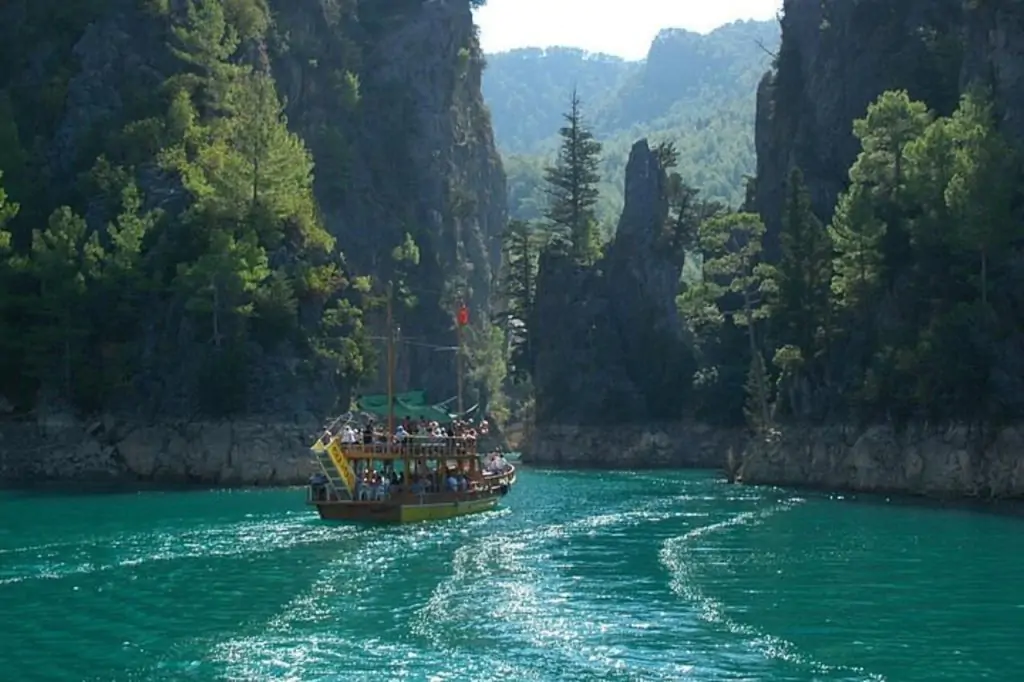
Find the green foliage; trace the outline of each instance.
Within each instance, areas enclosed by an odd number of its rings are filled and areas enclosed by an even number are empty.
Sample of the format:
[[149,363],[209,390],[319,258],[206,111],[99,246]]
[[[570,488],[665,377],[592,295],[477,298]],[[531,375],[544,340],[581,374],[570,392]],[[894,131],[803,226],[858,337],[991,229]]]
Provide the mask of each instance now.
[[[770,266],[761,261],[762,221],[753,213],[730,213],[687,177],[687,143],[655,138],[655,151],[667,171],[670,215],[664,230],[664,248],[700,272],[683,283],[677,303],[696,358],[689,413],[705,420],[731,422],[742,416],[755,432],[767,435],[775,419],[869,420],[937,425],[954,421],[986,425],[1024,417],[1024,396],[1020,279],[1024,230],[1020,214],[1022,170],[1014,143],[1003,135],[986,92],[971,88],[950,116],[937,116],[905,91],[884,92],[852,126],[861,149],[827,227],[814,216],[800,170],[794,170],[789,179],[781,224],[779,261]],[[533,242],[529,223],[514,222],[505,238],[505,282],[510,318],[530,320]],[[513,215],[538,220],[547,208],[536,156],[521,155],[508,158]],[[601,212],[614,191],[601,184],[590,194],[598,222],[611,223]],[[586,67],[628,81],[628,68],[598,58]],[[529,346],[529,325],[506,334],[516,353]],[[529,117],[524,113],[517,132],[504,146],[523,151]],[[596,134],[615,117],[605,115],[608,99],[596,98]],[[645,115],[641,105],[619,107],[616,120]],[[756,180],[744,177],[735,190],[748,199]],[[500,105],[538,108],[522,95],[519,103],[499,100]],[[526,54],[516,57],[526,62],[547,57]],[[613,144],[603,146],[605,160],[615,153]]]
[[700,190],[690,186],[684,181],[680,173],[674,170],[678,165],[680,156],[675,144],[671,142],[662,142],[654,150],[659,159],[661,166],[668,172],[666,192],[669,208],[669,220],[665,232],[663,242],[666,249],[671,253],[681,258],[695,251],[698,244],[699,230],[702,224],[724,212],[727,208],[718,201],[709,201],[700,197]]
[[513,220],[509,224],[503,236],[503,270],[501,282],[500,295],[505,304],[505,309],[496,316],[505,332],[510,350],[508,359],[513,379],[520,382],[527,380],[533,368],[533,354],[529,326],[533,316],[539,253],[543,246],[543,233],[530,223]]
[[[797,416],[885,418],[900,426],[911,422],[998,421],[1024,414],[1024,403],[1015,397],[1022,384],[1004,373],[998,363],[1013,363],[1015,340],[1022,336],[1013,277],[1022,231],[1016,210],[1021,172],[1012,145],[1001,135],[984,92],[970,90],[950,117],[936,117],[901,91],[883,93],[853,126],[863,149],[850,170],[850,185],[840,197],[828,231],[816,227],[797,177],[792,180],[782,231],[783,256],[778,268],[778,295],[772,300],[774,357],[779,393]],[[823,285],[831,266],[831,286],[827,296]],[[824,258],[831,249],[831,264]]]
[[[92,146],[73,161],[79,182],[47,185],[58,173],[36,171],[20,141],[53,136],[50,124],[27,115],[35,100],[23,103],[0,89],[0,168],[23,170],[16,188],[28,209],[19,212],[0,189],[0,318],[3,332],[0,344],[0,394],[12,395],[20,407],[29,408],[42,396],[89,412],[142,399],[155,405],[162,396],[141,395],[138,382],[153,376],[179,376],[190,381],[191,405],[211,414],[225,415],[251,406],[251,386],[260,384],[258,363],[270,349],[297,359],[297,366],[349,386],[368,375],[375,358],[362,326],[366,280],[348,276],[333,236],[324,228],[313,193],[313,160],[301,137],[289,130],[274,78],[248,62],[249,47],[266,39],[272,21],[265,0],[189,0],[183,16],[159,1],[145,5],[146,18],[168,38],[167,46],[152,46],[156,62],[169,67],[159,87],[126,104],[124,111],[141,117],[101,121]],[[69,37],[83,30],[93,15],[77,6],[66,26]],[[358,78],[345,78],[353,103],[358,101]],[[418,253],[402,253],[418,262]]]
[[774,302],[776,334],[780,343],[795,348],[801,360],[809,363],[824,352],[826,341],[830,333],[831,307],[830,287],[832,279],[832,262],[833,250],[830,235],[811,210],[810,199],[800,171],[794,168],[789,179],[780,235],[781,254],[776,273],[777,295]]
[[1015,159],[1007,142],[996,130],[992,107],[981,93],[973,92],[964,96],[959,107],[949,122],[949,155],[951,159],[950,175],[943,194],[950,217],[961,226],[952,236],[951,245],[975,253],[979,263],[979,288],[982,305],[988,304],[988,268],[990,255],[1009,246],[1024,234],[1011,208],[1015,190]]
[[773,284],[774,270],[769,264],[760,261],[761,249],[765,228],[759,216],[749,213],[732,213],[719,216],[706,221],[700,227],[700,244],[704,259],[703,270],[706,283],[717,287],[719,292],[739,295],[743,303],[742,308],[729,313],[739,324],[749,326],[769,313],[764,304]]
[[553,238],[559,242],[566,242],[575,260],[582,264],[593,264],[600,255],[601,244],[595,208],[599,197],[598,185],[600,178],[598,171],[601,147],[583,120],[579,97],[573,91],[569,112],[564,115],[566,124],[559,131],[562,141],[555,164],[545,169],[545,180],[548,186],[549,201],[545,214]]
[[[766,318],[770,312],[766,302],[775,291],[775,269],[760,260],[762,243],[765,227],[759,216],[748,213],[732,213],[711,218],[700,226],[699,241],[703,255],[704,291],[717,301],[723,315],[735,324],[746,328],[749,354],[751,364],[748,382],[753,381],[752,388],[747,391],[754,403],[754,418],[747,418],[751,427],[759,431],[767,427],[771,422],[770,395],[761,347],[758,341],[755,327],[758,321]],[[732,295],[740,299],[739,306],[731,306],[729,301]]]
[[829,231],[836,255],[833,263],[834,275],[832,286],[838,306],[850,310],[861,308],[875,297],[879,290],[880,273],[882,268],[882,254],[881,247],[886,225],[876,217],[869,191],[858,186],[854,186],[840,197]]
[[499,327],[485,320],[480,320],[467,328],[465,350],[468,370],[467,376],[471,390],[468,398],[480,404],[482,413],[492,417],[502,424],[506,421],[509,415],[509,408],[504,392],[504,384],[507,377],[506,346],[505,335]]

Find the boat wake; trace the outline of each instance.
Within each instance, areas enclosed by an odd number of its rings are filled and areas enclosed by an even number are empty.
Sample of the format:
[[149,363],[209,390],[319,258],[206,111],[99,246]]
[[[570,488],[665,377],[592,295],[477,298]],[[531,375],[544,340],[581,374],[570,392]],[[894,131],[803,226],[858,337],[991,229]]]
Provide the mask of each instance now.
[[38,580],[58,580],[75,576],[116,570],[150,563],[209,557],[228,557],[249,554],[261,554],[307,545],[338,540],[340,530],[321,525],[306,514],[295,513],[282,519],[280,515],[178,532],[145,532],[94,537],[72,543],[53,543],[4,549],[0,554],[0,586]]
[[[217,670],[217,679],[247,681],[258,679],[318,679],[325,669],[344,668],[349,675],[370,677],[386,673],[387,679],[397,680],[406,679],[405,672],[417,667],[422,650],[413,643],[402,642],[399,637],[383,638],[382,623],[373,620],[378,600],[386,601],[395,596],[381,580],[382,576],[399,574],[409,567],[405,564],[426,546],[456,542],[475,528],[499,518],[507,512],[494,512],[447,522],[453,526],[440,535],[439,524],[421,524],[402,527],[362,527],[360,544],[326,562],[308,588],[292,599],[272,618],[253,627],[250,635],[221,641],[189,642],[188,649],[207,651],[202,660]],[[391,608],[389,616],[402,621],[404,608]],[[410,602],[415,603],[415,595],[404,595]],[[364,633],[372,630],[377,636],[369,637]]]
[[[624,660],[625,648],[611,643],[620,631],[632,636],[646,627],[642,617],[623,608],[617,599],[597,601],[589,592],[583,569],[564,556],[564,549],[576,539],[623,533],[631,527],[668,522],[695,515],[685,507],[692,495],[659,497],[644,504],[547,525],[485,536],[455,549],[447,578],[440,582],[412,620],[411,631],[431,648],[464,664],[463,651],[495,653],[475,661],[472,672],[462,667],[437,674],[464,674],[475,680],[549,680],[557,669],[558,679],[644,681],[677,680],[690,669],[664,660]],[[510,640],[518,655],[508,656]]]
[[696,606],[701,619],[747,640],[747,645],[766,659],[780,660],[809,670],[817,675],[822,675],[834,680],[861,680],[873,682],[886,682],[884,677],[856,667],[830,665],[813,659],[800,652],[795,644],[740,622],[729,615],[724,604],[705,593],[700,587],[696,578],[696,571],[704,562],[700,554],[706,554],[700,542],[708,536],[742,526],[756,525],[777,514],[787,511],[804,502],[801,498],[793,498],[764,509],[745,511],[722,521],[693,529],[682,535],[664,541],[659,553],[660,561],[671,576],[670,586],[674,593]]

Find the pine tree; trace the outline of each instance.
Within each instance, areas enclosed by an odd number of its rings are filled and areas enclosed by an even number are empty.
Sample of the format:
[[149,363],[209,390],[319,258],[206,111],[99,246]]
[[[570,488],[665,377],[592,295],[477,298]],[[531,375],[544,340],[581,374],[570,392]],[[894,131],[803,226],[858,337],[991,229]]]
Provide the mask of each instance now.
[[507,306],[503,314],[506,324],[506,333],[510,346],[510,358],[513,378],[524,380],[532,370],[532,346],[529,326],[532,316],[538,264],[539,236],[535,227],[527,222],[512,220],[509,224],[503,238],[504,272],[501,291]]
[[780,234],[781,255],[776,270],[777,292],[774,302],[773,318],[778,326],[779,339],[782,343],[795,346],[804,362],[810,362],[822,350],[821,342],[830,317],[830,290],[832,275],[832,243],[828,232],[811,210],[810,198],[799,169],[794,168],[789,178]]
[[702,224],[700,230],[700,242],[704,257],[704,272],[705,284],[722,290],[718,293],[729,293],[739,296],[742,308],[725,313],[737,324],[746,327],[749,351],[753,367],[761,369],[754,373],[757,424],[764,426],[770,423],[769,388],[755,328],[757,320],[767,317],[766,298],[774,289],[775,273],[772,267],[760,261],[765,226],[757,214],[734,213],[710,219]]
[[218,230],[213,233],[209,250],[193,263],[179,265],[178,282],[189,295],[186,306],[189,310],[209,316],[211,340],[218,347],[238,331],[230,326],[237,318],[252,315],[254,308],[252,297],[254,290],[270,276],[266,253],[251,234],[243,239],[235,239],[227,231]]
[[1021,237],[1020,221],[1014,216],[1012,203],[1016,181],[1014,170],[1015,161],[1011,145],[996,130],[991,104],[979,92],[970,92],[964,96],[950,121],[950,128],[954,151],[951,178],[945,193],[946,202],[959,227],[954,236],[954,245],[977,254],[981,305],[988,306],[989,274],[990,259],[1001,249]]
[[207,115],[221,112],[225,108],[229,89],[233,80],[244,72],[245,68],[230,61],[241,43],[238,33],[227,20],[222,0],[188,0],[186,19],[184,25],[172,27],[175,43],[170,48],[174,55],[192,67],[192,72],[176,76],[171,79],[172,86],[179,85],[196,94],[203,114]]
[[853,311],[864,311],[875,298],[879,290],[883,262],[882,241],[887,227],[876,217],[873,203],[868,190],[862,186],[855,185],[840,196],[829,231],[834,250],[832,288],[836,304],[843,309]]
[[567,124],[559,130],[562,141],[555,164],[545,169],[545,179],[548,185],[549,204],[545,214],[556,239],[567,242],[575,261],[585,264],[593,263],[600,255],[600,243],[599,224],[595,209],[599,196],[598,186],[600,179],[599,169],[601,146],[583,120],[580,100],[575,90],[572,94],[570,111],[563,116]]
[[[230,129],[227,138],[237,154],[231,157],[237,168],[227,170],[225,177],[235,170],[235,175],[247,192],[251,212],[255,218],[260,215],[280,232],[279,221],[290,220],[301,230],[302,245],[327,250],[333,246],[333,240],[317,221],[312,189],[313,163],[311,155],[299,137],[289,130],[272,78],[267,74],[252,72],[241,78],[232,89],[229,99],[233,113],[229,121]],[[272,239],[275,235],[262,235]]]
[[38,376],[45,375],[58,357],[64,397],[70,400],[74,397],[74,369],[90,330],[86,303],[90,285],[98,279],[104,254],[97,234],[88,230],[85,220],[65,206],[54,211],[45,230],[33,230],[30,258],[26,261],[25,270],[38,283],[38,296],[33,307],[41,318],[33,345],[33,364]]
[[860,142],[862,150],[850,170],[850,193],[863,192],[869,203],[871,212],[882,224],[883,228],[879,238],[879,246],[882,257],[880,275],[887,286],[892,286],[898,273],[903,271],[912,258],[908,215],[906,211],[907,187],[907,147],[922,135],[934,118],[924,103],[911,100],[907,91],[885,91],[868,108],[864,118],[855,120],[853,126],[854,134]]
[[669,206],[669,216],[666,245],[672,254],[681,259],[697,246],[699,225],[721,212],[725,209],[720,203],[701,199],[699,190],[687,184],[679,173],[673,170],[678,165],[680,156],[674,144],[670,142],[663,142],[655,147],[654,152],[661,166],[667,173],[667,185],[666,190]]

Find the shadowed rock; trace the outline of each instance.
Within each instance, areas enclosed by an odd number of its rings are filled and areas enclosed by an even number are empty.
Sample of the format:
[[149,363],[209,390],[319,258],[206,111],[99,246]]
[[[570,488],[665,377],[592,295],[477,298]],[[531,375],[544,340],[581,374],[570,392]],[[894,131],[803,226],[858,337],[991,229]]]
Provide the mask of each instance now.
[[536,420],[538,425],[606,424],[678,418],[684,397],[678,390],[686,371],[692,371],[690,350],[683,341],[675,304],[683,259],[666,248],[663,240],[668,212],[665,173],[645,139],[633,145],[626,171],[624,208],[615,237],[602,260],[595,267],[580,267],[563,253],[546,253],[541,260],[532,330],[535,353]]

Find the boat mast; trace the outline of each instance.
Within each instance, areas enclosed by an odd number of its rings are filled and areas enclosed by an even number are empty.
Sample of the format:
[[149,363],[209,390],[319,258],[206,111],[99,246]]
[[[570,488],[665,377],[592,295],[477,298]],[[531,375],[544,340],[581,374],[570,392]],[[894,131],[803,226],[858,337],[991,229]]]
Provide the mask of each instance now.
[[394,398],[394,334],[392,297],[393,299],[393,282],[388,281],[386,307],[387,315],[386,323],[387,333],[387,385],[388,405],[387,440],[389,455],[392,451],[393,440],[395,431]]
[[463,305],[460,301],[460,306],[457,315],[456,323],[457,333],[456,369],[457,377],[457,409],[460,420],[463,415]]

